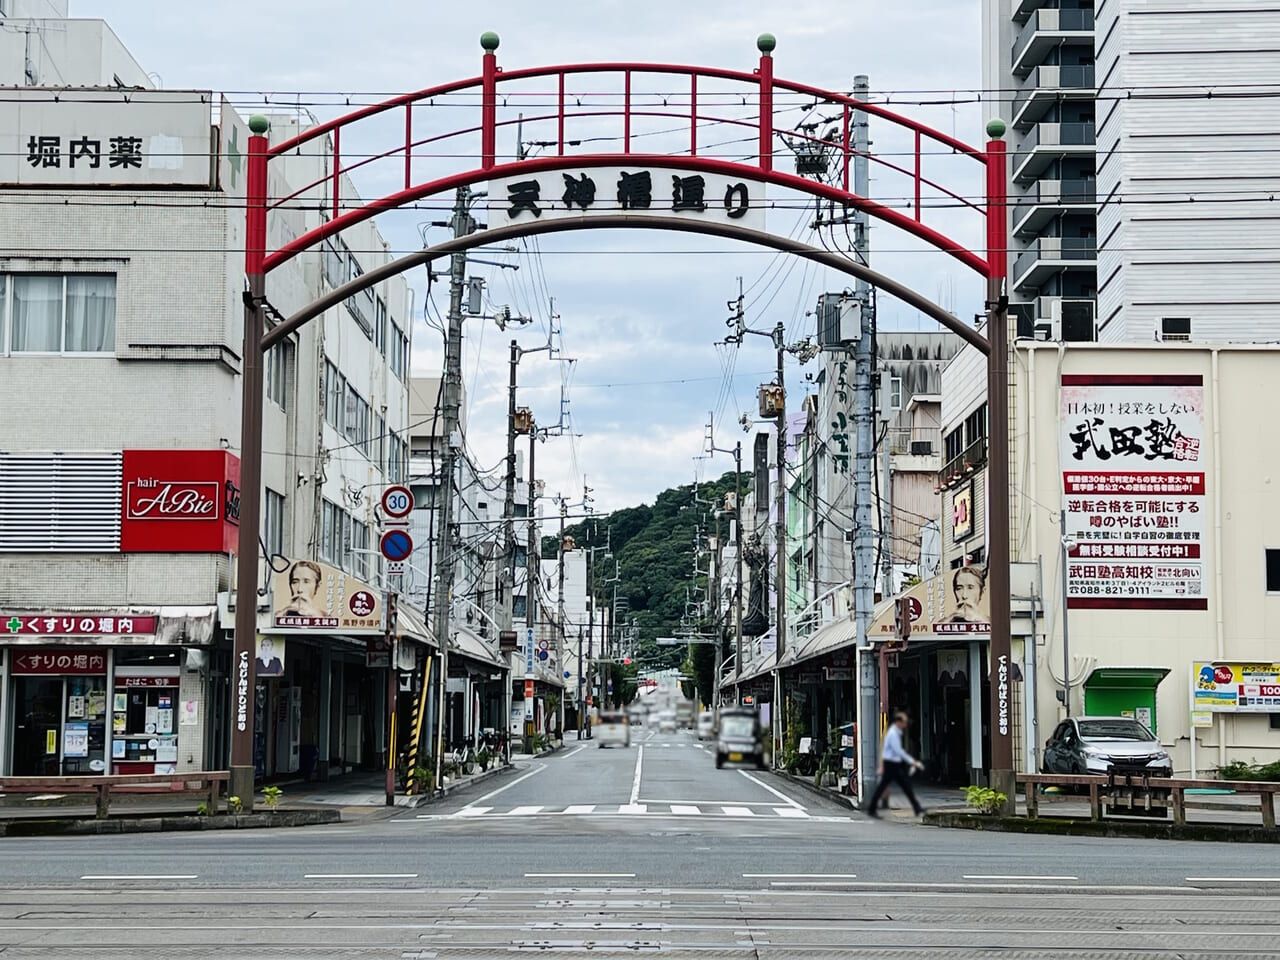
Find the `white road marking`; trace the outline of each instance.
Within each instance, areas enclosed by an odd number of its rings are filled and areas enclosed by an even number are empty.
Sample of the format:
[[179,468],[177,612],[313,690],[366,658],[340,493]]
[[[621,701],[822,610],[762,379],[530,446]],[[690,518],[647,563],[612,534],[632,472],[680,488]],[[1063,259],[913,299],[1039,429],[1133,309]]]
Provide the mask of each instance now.
[[351,879],[415,879],[420,875],[415,873],[360,874],[353,873],[351,874],[305,874],[304,879],[344,880]]
[[546,764],[541,764],[536,768],[508,783],[473,801],[471,805],[477,805],[485,803],[491,799],[518,784],[541,772],[546,768]]
[[798,809],[803,809],[803,806],[793,799],[744,770],[739,769],[738,772],[749,780],[776,796],[789,806]]
[[524,816],[536,814],[543,810],[543,805],[528,805],[524,806],[518,806],[507,812],[504,816]]
[[1237,883],[1280,883],[1280,877],[1187,877],[1184,881],[1193,883],[1198,882]]
[[774,807],[774,813],[779,816],[786,818],[803,818],[807,819],[809,816],[807,811],[790,807]]
[[638,814],[645,814],[647,811],[647,806],[643,804],[626,804],[619,807],[618,813],[627,815]]
[[464,808],[453,815],[459,818],[475,817],[482,816],[488,812],[492,811],[493,807],[484,807],[472,805]]
[[560,878],[579,878],[600,879],[623,878],[635,878],[635,873],[579,873],[567,872],[565,873],[524,873],[525,878],[553,879]]
[[723,806],[721,809],[726,816],[739,817],[750,817],[755,815],[749,807],[739,806]]
[[780,879],[856,879],[856,875],[852,874],[794,874],[772,873],[743,873],[742,878],[769,879],[775,878]]
[[575,748],[565,755],[564,759],[571,758],[587,748],[591,744],[584,744]]
[[642,773],[642,766],[644,751],[644,746],[643,744],[638,747],[635,770],[632,789],[629,801],[630,804],[636,804],[639,797]]
[[591,814],[595,809],[596,805],[592,804],[585,804],[581,805],[573,805],[566,807],[563,813],[567,815],[576,815]]
[[196,879],[199,875],[190,875],[81,875],[80,880],[111,881],[141,881],[164,880],[189,880]]
[[1050,882],[1055,881],[1077,881],[1079,877],[1063,875],[1056,876],[1052,875],[963,875],[963,879],[968,880],[1028,881]]
[[672,804],[670,809],[672,814],[677,815],[700,815],[702,811],[698,806],[692,805]]

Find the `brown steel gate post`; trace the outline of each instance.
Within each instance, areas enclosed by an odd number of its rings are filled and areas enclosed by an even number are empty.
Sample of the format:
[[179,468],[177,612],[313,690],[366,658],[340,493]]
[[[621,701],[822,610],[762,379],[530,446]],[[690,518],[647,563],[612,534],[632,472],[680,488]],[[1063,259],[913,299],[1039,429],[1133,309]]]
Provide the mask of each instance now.
[[257,624],[258,564],[262,467],[263,361],[262,352],[265,279],[263,264],[266,251],[267,157],[269,121],[257,114],[250,119],[246,192],[246,241],[245,262],[247,289],[244,295],[244,328],[242,364],[241,492],[239,523],[232,678],[232,723],[229,795],[240,797],[246,812],[252,812],[254,792],[254,754],[255,643]]

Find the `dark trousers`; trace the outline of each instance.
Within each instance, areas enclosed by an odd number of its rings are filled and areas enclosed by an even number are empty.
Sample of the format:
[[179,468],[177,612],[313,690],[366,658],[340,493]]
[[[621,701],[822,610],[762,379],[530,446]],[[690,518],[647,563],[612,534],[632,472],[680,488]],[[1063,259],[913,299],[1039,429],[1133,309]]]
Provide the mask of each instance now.
[[917,815],[922,812],[922,808],[915,796],[910,779],[910,765],[904,762],[883,761],[883,773],[870,800],[867,808],[870,813],[876,813],[878,804],[882,796],[891,784],[898,786],[908,799]]

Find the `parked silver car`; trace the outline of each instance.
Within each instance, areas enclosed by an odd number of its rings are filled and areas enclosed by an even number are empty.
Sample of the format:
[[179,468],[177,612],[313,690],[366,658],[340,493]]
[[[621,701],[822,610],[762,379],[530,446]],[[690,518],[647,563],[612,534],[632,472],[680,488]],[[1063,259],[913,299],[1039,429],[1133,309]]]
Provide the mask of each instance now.
[[1113,763],[1128,766],[1144,765],[1151,775],[1157,777],[1172,777],[1172,759],[1148,728],[1136,720],[1128,717],[1109,716],[1068,718],[1060,723],[1046,743],[1042,766],[1043,773],[1074,774],[1106,774]]

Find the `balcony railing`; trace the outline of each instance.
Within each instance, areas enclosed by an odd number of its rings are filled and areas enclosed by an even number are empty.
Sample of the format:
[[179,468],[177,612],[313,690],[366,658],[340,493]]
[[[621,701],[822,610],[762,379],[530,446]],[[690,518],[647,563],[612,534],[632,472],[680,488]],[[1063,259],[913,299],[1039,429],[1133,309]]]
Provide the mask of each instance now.
[[1031,65],[1050,50],[1060,45],[1066,34],[1077,33],[1092,33],[1095,27],[1094,10],[1078,9],[1040,9],[1032,14],[1014,41],[1011,58],[1015,71]]
[[885,441],[889,446],[889,453],[894,456],[939,456],[941,452],[940,443],[940,428],[889,428]]
[[1074,179],[1072,180],[1040,180],[1034,193],[1035,199],[1044,204],[1091,204],[1096,202],[1096,180]]
[[1094,145],[1096,141],[1096,129],[1093,121],[1062,123],[1051,122],[1038,124],[1032,129],[1023,142],[1023,150],[1028,151],[1040,147]]
[[979,437],[966,447],[962,453],[947,463],[938,475],[938,487],[946,488],[960,482],[973,474],[987,459],[987,438]]
[[1031,71],[1022,88],[1015,96],[1013,113],[1015,125],[1021,125],[1038,118],[1024,115],[1030,101],[1036,97],[1043,105],[1043,109],[1039,110],[1039,116],[1064,93],[1085,93],[1094,90],[1095,70],[1093,65],[1070,65],[1066,66],[1041,66]]
[[1015,284],[1037,261],[1062,261],[1066,260],[1095,261],[1097,257],[1097,246],[1095,237],[1074,238],[1070,237],[1043,237],[1015,260],[1014,271]]

